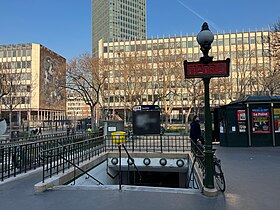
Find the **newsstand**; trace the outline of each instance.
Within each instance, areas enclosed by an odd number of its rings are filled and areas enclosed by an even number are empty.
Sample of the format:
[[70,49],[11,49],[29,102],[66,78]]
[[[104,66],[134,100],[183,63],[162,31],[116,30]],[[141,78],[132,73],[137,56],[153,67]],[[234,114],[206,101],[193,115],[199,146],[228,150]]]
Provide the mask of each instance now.
[[220,141],[220,145],[231,147],[236,146],[240,147],[255,146],[280,146],[280,96],[248,96],[237,101],[232,102],[229,104],[214,109],[214,129],[216,139]]

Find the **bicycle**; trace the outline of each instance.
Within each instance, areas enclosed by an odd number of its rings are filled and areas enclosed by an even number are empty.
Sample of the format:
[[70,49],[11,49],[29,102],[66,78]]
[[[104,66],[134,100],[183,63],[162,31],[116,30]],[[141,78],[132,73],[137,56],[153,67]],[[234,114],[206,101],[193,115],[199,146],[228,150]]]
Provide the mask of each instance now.
[[[224,174],[222,170],[221,164],[221,160],[219,159],[214,155],[213,156],[213,160],[214,174],[215,187],[221,191],[222,192],[224,192],[226,188],[226,186]],[[196,161],[198,159],[200,160],[200,164],[204,165],[203,164],[204,160],[205,162],[205,157],[203,153],[203,152],[205,149],[204,145],[199,142],[197,143],[193,143],[193,144],[192,148],[196,147],[196,149],[194,151],[195,159],[191,170],[191,174],[193,172],[193,168]],[[199,151],[200,155],[196,154],[195,153]],[[213,154],[216,150],[217,149],[213,149]]]
[[225,177],[224,179],[224,174],[221,167],[221,160],[219,159],[214,155],[214,175],[216,186],[221,190],[219,191],[224,192],[226,188]]

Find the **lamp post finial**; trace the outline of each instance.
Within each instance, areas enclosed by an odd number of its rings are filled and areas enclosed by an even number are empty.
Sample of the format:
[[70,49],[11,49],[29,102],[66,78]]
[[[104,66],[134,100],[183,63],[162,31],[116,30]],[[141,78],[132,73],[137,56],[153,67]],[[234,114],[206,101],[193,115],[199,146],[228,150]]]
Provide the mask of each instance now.
[[205,30],[209,30],[209,27],[207,22],[204,22],[202,26],[202,27],[201,31]]

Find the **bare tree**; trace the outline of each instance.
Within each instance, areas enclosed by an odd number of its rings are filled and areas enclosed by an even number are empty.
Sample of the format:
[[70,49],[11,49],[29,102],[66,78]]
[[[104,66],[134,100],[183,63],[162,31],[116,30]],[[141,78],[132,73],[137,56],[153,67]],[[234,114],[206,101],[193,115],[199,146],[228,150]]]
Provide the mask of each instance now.
[[124,106],[124,120],[126,120],[126,109],[131,113],[133,106],[142,104],[144,96],[152,79],[152,67],[148,63],[148,56],[140,53],[133,52],[128,53],[119,53],[119,58],[115,66],[114,72],[115,82],[114,84],[110,84],[110,88],[115,94],[118,89],[120,94],[118,94],[119,100]]
[[5,108],[5,110],[8,110],[9,114],[10,130],[10,134],[11,136],[12,126],[13,128],[12,121],[12,113],[19,105],[24,104],[30,103],[30,99],[32,90],[32,82],[26,83],[25,79],[26,75],[21,69],[15,69],[15,66],[13,66],[13,63],[2,63],[0,70],[0,76],[1,80],[0,85],[0,94],[1,108],[3,104]]
[[106,77],[107,77],[105,69],[107,65],[107,61],[96,58],[86,53],[81,55],[77,58],[74,58],[69,61],[67,65],[67,75],[66,88],[67,88],[77,93],[83,100],[86,104],[90,106],[91,116],[91,124],[93,130],[95,127],[95,120],[97,117],[95,114],[95,108],[100,102],[101,93],[101,89],[104,84]]
[[183,81],[182,80],[183,96],[183,100],[187,98],[188,102],[188,105],[185,107],[187,108],[185,116],[185,128],[187,134],[188,132],[188,120],[190,116],[191,113],[198,114],[199,114],[200,109],[203,107],[204,96],[204,92],[203,83],[201,79],[187,79]]
[[269,95],[271,95],[280,94],[280,19],[272,26],[272,30],[267,39],[262,39],[264,40],[264,44],[270,45],[269,50],[269,55],[271,59],[271,68],[267,69],[268,68],[265,69],[267,73],[268,74],[264,75],[266,78],[264,82],[263,80],[263,87],[265,92]]

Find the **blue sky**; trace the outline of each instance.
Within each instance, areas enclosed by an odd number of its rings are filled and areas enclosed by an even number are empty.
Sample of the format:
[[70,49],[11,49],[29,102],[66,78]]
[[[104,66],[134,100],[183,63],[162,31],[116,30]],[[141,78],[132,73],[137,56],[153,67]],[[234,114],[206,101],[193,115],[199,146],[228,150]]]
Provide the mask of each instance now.
[[[41,44],[69,59],[78,55],[84,52],[91,52],[91,0],[50,0],[46,1],[40,0],[0,0],[0,6],[1,10],[0,15],[1,24],[0,35],[0,44],[29,43],[33,42]],[[253,0],[240,0],[230,1],[220,0],[208,1],[202,0],[198,1],[194,0],[147,0],[147,36],[150,37],[174,35],[198,33],[204,20],[209,22],[211,30],[215,33],[225,31],[244,31],[266,28],[270,24],[275,23],[280,17],[280,0],[274,0],[259,1]]]

